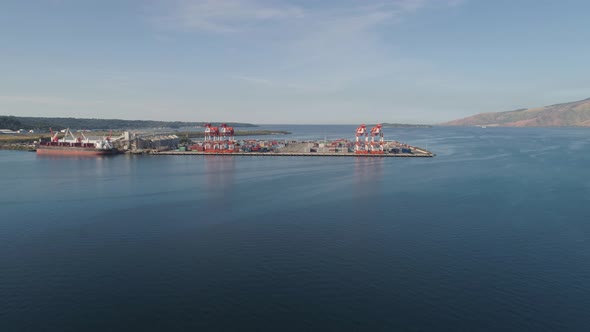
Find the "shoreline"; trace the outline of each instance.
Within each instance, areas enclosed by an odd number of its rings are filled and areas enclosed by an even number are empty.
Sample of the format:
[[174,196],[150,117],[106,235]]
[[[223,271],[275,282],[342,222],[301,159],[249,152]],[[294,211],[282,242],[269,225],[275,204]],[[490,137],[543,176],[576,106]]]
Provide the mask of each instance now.
[[10,143],[12,144],[0,144],[0,150],[20,151],[31,152],[36,152],[36,148],[35,145],[29,144]]
[[262,153],[258,152],[245,152],[223,153],[192,151],[166,151],[147,153],[145,153],[150,155],[171,156],[185,155],[218,156],[240,156],[263,157],[350,157],[373,158],[431,158],[437,155],[431,152],[421,149],[422,152],[416,154],[414,153],[379,154],[368,154],[346,153],[304,153],[282,152],[266,152]]

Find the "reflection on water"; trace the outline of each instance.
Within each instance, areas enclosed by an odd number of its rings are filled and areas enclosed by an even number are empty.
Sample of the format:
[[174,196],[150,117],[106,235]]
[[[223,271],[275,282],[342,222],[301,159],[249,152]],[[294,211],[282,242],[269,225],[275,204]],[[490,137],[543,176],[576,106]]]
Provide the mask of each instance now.
[[354,192],[355,197],[364,199],[372,197],[379,193],[384,180],[383,175],[383,169],[386,162],[388,166],[393,165],[394,160],[389,160],[385,161],[384,158],[376,158],[361,157],[357,158],[354,158],[354,176],[353,180]]
[[56,155],[40,155],[36,154],[36,158],[48,160],[96,160],[112,158],[119,156],[115,154],[107,155],[62,155],[64,156]]
[[224,204],[232,200],[233,196],[233,188],[235,184],[235,156],[230,156],[213,155],[209,156],[204,156],[205,164],[205,168],[207,199],[211,201],[212,204],[216,205],[221,203]]
[[[37,158],[29,153],[0,151],[0,210],[0,331],[104,331],[116,325],[138,330],[236,331],[246,329],[260,331],[308,330],[429,331],[442,327],[455,331],[586,331],[590,325],[590,284],[588,202],[590,190],[587,180],[590,151],[587,129],[493,129],[455,128],[395,129],[396,139],[409,143],[428,142],[436,158],[262,158],[227,156],[125,156],[90,158]],[[355,128],[326,126],[327,136],[348,137]],[[322,129],[312,125],[299,134],[310,136]]]
[[[119,167],[122,165],[127,165],[128,161],[120,162],[126,158],[123,156],[103,155],[105,156],[63,156],[41,155],[34,156],[43,166],[48,172],[51,180],[56,181],[62,180],[65,181],[75,181],[79,177],[83,177],[92,179],[110,174],[109,168],[115,164]],[[118,160],[113,163],[116,158]]]

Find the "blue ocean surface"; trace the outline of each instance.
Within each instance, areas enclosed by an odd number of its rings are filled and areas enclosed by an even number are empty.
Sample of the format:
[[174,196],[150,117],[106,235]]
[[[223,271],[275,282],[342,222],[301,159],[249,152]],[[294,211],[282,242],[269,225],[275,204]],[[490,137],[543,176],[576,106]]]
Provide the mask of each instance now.
[[[426,148],[437,154],[435,158],[345,158],[197,156],[121,156],[94,158],[40,157],[28,152],[0,151],[0,331],[476,331],[590,331],[590,130],[581,128],[396,128],[385,130],[386,137]],[[293,132],[275,139],[314,139],[353,138],[354,126],[274,126],[263,127]]]

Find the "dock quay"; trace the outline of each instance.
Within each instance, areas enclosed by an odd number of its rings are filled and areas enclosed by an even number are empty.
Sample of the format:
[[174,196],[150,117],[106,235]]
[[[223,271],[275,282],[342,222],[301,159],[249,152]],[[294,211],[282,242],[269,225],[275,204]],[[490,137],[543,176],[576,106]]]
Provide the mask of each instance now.
[[152,155],[208,155],[235,156],[247,156],[270,157],[347,157],[378,158],[399,157],[403,158],[420,157],[434,157],[434,154],[430,152],[420,153],[404,153],[370,154],[344,153],[307,153],[285,152],[235,152],[231,153],[219,152],[185,151],[174,151],[157,151],[149,153]]
[[385,141],[381,125],[377,125],[369,130],[364,124],[355,130],[355,138],[351,140],[344,138],[329,140],[281,140],[273,139],[269,140],[253,139],[255,138],[235,140],[233,128],[223,124],[219,128],[206,123],[204,139],[200,140],[188,140],[179,145],[178,138],[174,140],[169,139],[164,142],[160,140],[153,140],[156,144],[145,144],[141,145],[137,143],[126,153],[137,154],[166,155],[220,155],[268,157],[346,157],[379,158],[396,157],[401,158],[422,157],[434,157],[435,154],[425,149],[399,142],[394,140]]
[[343,139],[306,141],[286,140],[282,141],[276,140],[235,140],[233,136],[233,129],[223,124],[218,128],[206,123],[204,141],[195,141],[192,145],[180,146],[175,150],[163,149],[157,149],[146,151],[146,153],[157,155],[220,155],[274,157],[367,157],[375,158],[394,157],[406,158],[411,157],[432,157],[436,155],[427,150],[395,141],[385,141],[381,125],[379,124],[369,130],[364,124],[356,129],[354,140]]

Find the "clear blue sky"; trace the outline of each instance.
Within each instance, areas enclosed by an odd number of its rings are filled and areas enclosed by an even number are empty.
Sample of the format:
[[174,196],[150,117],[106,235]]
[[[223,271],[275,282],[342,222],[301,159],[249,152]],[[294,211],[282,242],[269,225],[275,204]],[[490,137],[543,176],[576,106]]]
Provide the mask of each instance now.
[[0,114],[201,121],[240,121],[260,123],[322,123],[397,122],[436,123],[481,112],[508,110],[590,98],[590,1],[584,0],[313,0],[299,1],[277,0],[155,0],[151,1],[97,0],[52,0],[22,1],[2,0],[0,4]]

